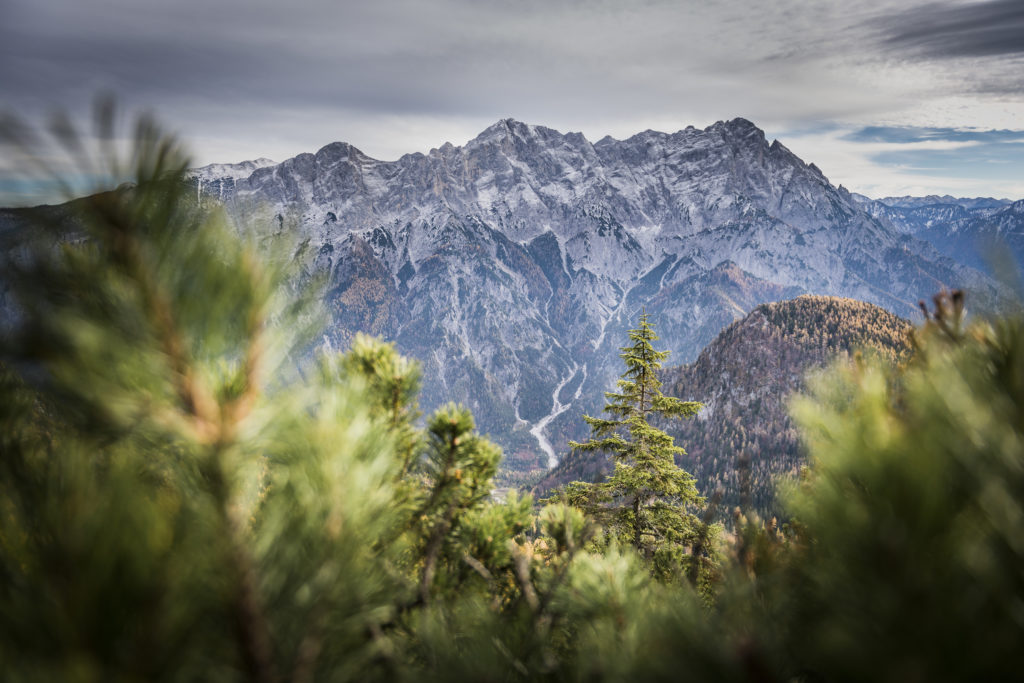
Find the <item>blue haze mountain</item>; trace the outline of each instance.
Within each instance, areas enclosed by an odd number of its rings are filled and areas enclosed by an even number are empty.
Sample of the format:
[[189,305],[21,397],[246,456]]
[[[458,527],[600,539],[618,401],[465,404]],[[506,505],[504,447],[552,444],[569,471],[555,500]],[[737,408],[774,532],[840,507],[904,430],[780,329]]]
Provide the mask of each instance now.
[[984,271],[990,269],[993,250],[1001,250],[1016,264],[1024,264],[1024,199],[1014,202],[1007,199],[979,198],[956,198],[949,196],[907,197],[888,197],[877,200],[854,194],[852,198],[865,210],[880,221],[900,231],[928,242],[944,255]]

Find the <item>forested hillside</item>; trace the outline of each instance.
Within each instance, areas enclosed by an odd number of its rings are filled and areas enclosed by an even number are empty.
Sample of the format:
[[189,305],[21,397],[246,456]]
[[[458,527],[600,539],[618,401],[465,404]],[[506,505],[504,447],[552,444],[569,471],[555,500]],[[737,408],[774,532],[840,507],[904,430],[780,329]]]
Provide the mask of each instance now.
[[[774,480],[780,476],[795,477],[804,461],[798,433],[788,413],[789,397],[803,388],[807,372],[826,366],[830,361],[862,352],[886,363],[897,364],[909,358],[909,322],[871,304],[843,298],[805,295],[788,301],[760,305],[744,318],[727,327],[702,352],[694,363],[665,369],[662,373],[665,394],[705,404],[695,419],[664,425],[687,452],[677,459],[681,467],[695,475],[702,493],[712,499],[719,490],[724,512],[739,504],[745,494],[753,507],[766,516],[779,513],[774,494]],[[541,491],[575,480],[594,481],[609,470],[609,461],[600,454],[569,454],[540,484]]]

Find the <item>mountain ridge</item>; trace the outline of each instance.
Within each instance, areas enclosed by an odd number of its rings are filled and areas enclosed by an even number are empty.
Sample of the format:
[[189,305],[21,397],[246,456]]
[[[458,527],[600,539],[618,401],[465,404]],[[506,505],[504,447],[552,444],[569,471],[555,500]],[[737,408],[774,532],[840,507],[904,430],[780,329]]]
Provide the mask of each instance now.
[[949,196],[903,197],[874,200],[858,195],[851,195],[860,206],[874,217],[902,232],[928,242],[940,253],[984,272],[1007,267],[998,260],[1008,257],[1018,267],[1024,263],[1024,200],[1013,201],[1004,199],[980,198],[956,198]]
[[333,318],[326,337],[338,349],[359,329],[386,336],[424,364],[424,406],[431,407],[452,398],[464,401],[478,414],[481,426],[505,446],[511,469],[541,468],[564,452],[566,439],[579,436],[580,413],[594,410],[618,373],[616,350],[639,310],[645,306],[677,361],[691,361],[720,329],[763,302],[808,293],[846,296],[873,302],[908,316],[916,313],[916,302],[946,285],[975,289],[981,301],[997,295],[992,281],[866,211],[845,191],[745,118],[667,133],[644,131],[622,140],[606,137],[593,144],[584,136],[502,118],[461,147],[448,144],[390,162],[372,159],[347,143],[333,143],[242,177],[204,179],[200,192],[222,203],[237,220],[295,233],[303,246],[301,260],[308,276],[321,275],[328,283],[324,301]]

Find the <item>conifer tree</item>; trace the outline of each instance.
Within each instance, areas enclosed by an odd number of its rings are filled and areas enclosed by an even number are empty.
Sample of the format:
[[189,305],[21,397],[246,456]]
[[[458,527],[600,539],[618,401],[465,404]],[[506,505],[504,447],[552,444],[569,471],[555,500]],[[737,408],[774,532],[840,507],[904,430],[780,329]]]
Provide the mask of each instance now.
[[582,507],[604,526],[607,539],[632,546],[651,563],[654,574],[666,580],[679,575],[684,568],[686,551],[695,547],[701,534],[701,524],[693,511],[705,502],[696,489],[694,478],[675,464],[675,457],[685,453],[666,432],[650,424],[651,417],[686,418],[696,415],[702,404],[663,395],[657,371],[670,352],[656,350],[652,343],[658,339],[644,311],[636,328],[629,331],[630,346],[622,347],[620,355],[627,368],[617,383],[619,392],[606,392],[607,403],[603,411],[611,416],[605,419],[584,415],[592,431],[592,438],[584,443],[570,442],[572,448],[579,451],[606,451],[616,460],[614,470],[602,484],[574,482],[565,489],[569,502]]

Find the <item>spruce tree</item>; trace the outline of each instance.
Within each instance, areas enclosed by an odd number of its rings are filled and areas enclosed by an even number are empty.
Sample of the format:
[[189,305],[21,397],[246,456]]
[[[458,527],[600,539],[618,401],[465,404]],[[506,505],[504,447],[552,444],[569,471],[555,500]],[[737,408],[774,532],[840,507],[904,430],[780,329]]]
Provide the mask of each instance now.
[[653,573],[660,578],[669,579],[680,574],[687,562],[684,557],[697,546],[707,546],[699,540],[707,533],[693,511],[705,502],[697,490],[694,478],[676,464],[675,457],[686,453],[668,434],[649,423],[656,416],[667,418],[686,418],[695,415],[701,407],[700,403],[663,395],[657,371],[670,352],[656,350],[652,343],[658,339],[644,311],[636,328],[629,331],[630,346],[622,347],[620,355],[627,368],[617,383],[619,392],[605,392],[608,401],[603,410],[611,416],[606,419],[585,415],[584,419],[591,428],[592,438],[583,443],[569,442],[576,451],[606,451],[616,460],[614,470],[602,484],[574,482],[565,489],[569,501],[585,510],[604,526],[606,540],[633,546],[652,566]]

